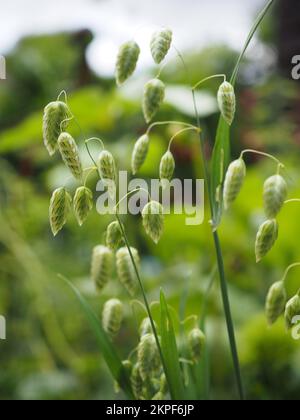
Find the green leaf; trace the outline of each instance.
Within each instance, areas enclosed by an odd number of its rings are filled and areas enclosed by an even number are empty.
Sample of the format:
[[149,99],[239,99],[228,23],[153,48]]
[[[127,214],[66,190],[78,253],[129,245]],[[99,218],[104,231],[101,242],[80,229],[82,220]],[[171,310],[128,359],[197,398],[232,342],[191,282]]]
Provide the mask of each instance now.
[[[212,160],[211,190],[213,207],[213,221],[214,227],[218,226],[221,220],[223,208],[221,189],[224,178],[224,175],[229,163],[230,155],[230,127],[225,121],[222,116],[220,116],[213,153]],[[239,56],[230,81],[233,86],[235,86],[236,80],[241,63],[252,39],[263,19],[275,0],[269,0],[266,5],[259,14],[247,38],[243,48]]]
[[130,383],[130,379],[127,373],[122,364],[121,360],[116,352],[114,347],[107,335],[103,329],[100,322],[98,318],[90,306],[75,286],[67,279],[64,276],[60,275],[59,276],[72,290],[75,294],[78,299],[83,310],[88,320],[96,338],[100,348],[101,352],[110,371],[113,377],[118,383],[125,393],[129,399],[134,399]]
[[184,399],[185,389],[184,391],[183,381],[179,361],[179,356],[173,324],[169,311],[165,297],[163,291],[161,291],[160,299],[161,315],[161,346],[164,359],[165,363],[165,372],[166,376],[169,386],[172,400],[180,400]]

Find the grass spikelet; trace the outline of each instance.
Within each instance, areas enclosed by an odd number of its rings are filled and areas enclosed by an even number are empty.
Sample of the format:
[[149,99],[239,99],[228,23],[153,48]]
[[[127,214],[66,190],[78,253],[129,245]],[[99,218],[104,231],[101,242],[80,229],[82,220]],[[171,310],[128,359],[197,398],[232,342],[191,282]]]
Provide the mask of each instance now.
[[[117,271],[120,282],[121,282],[131,296],[135,296],[137,289],[137,283],[135,271],[130,256],[128,249],[125,247],[119,249],[116,255],[116,259]],[[137,266],[139,266],[140,260],[138,252],[135,248],[131,248],[132,255]]]
[[104,246],[100,245],[94,248],[92,257],[91,270],[91,277],[95,284],[98,291],[101,292],[107,284],[112,277],[114,262],[114,256],[112,251],[108,248]]
[[286,326],[288,330],[292,328],[295,325],[294,318],[299,316],[300,314],[300,298],[299,293],[291,299],[289,301],[286,306],[285,311],[285,318]]
[[122,85],[134,72],[139,58],[140,53],[140,49],[138,45],[135,41],[130,41],[125,43],[120,47],[117,59],[116,68],[116,81],[118,86]]
[[123,319],[124,314],[124,310],[123,305],[120,300],[116,299],[111,299],[105,303],[102,315],[102,321],[103,329],[112,337],[116,336],[119,333]]
[[140,367],[138,363],[133,367],[131,377],[131,384],[134,395],[137,400],[140,400],[144,399],[143,394],[143,389],[144,383],[140,373]]
[[[143,337],[144,335],[151,334],[153,332],[151,322],[149,316],[142,321],[142,322],[140,326],[139,333],[140,331],[140,337]],[[156,323],[155,326],[157,329]]]
[[65,188],[59,188],[54,191],[51,198],[50,203],[49,212],[49,216],[51,228],[53,234],[55,237],[63,227],[67,221],[67,217],[71,207],[72,199],[70,195]]
[[168,150],[164,155],[161,160],[160,165],[160,178],[163,188],[165,187],[167,183],[171,181],[173,177],[175,169],[175,160],[173,154]]
[[81,161],[79,155],[77,144],[71,135],[65,132],[60,134],[58,141],[58,147],[63,160],[65,164],[69,169],[74,177],[81,181],[83,172]]
[[189,334],[188,338],[188,342],[192,357],[193,361],[197,363],[200,361],[203,353],[206,340],[205,336],[202,331],[198,328],[194,328]]
[[153,79],[148,82],[145,86],[143,102],[143,111],[146,122],[149,124],[158,111],[164,100],[165,96],[165,85],[161,80],[157,79]]
[[168,53],[171,46],[173,34],[171,30],[167,29],[161,29],[153,34],[150,45],[152,56],[156,64],[160,64],[164,59]]
[[90,211],[92,210],[93,206],[93,196],[92,192],[89,188],[82,186],[77,189],[74,197],[73,204],[75,215],[79,225],[81,227],[87,218]]
[[152,240],[157,244],[161,238],[164,228],[164,221],[163,208],[161,204],[157,202],[152,200],[145,206],[142,212],[143,224],[145,230]]
[[228,168],[225,179],[224,184],[223,196],[224,204],[226,211],[236,199],[243,185],[246,175],[246,166],[244,161],[241,157],[231,163]]
[[258,231],[256,239],[255,250],[256,258],[256,262],[260,262],[268,253],[273,247],[275,243],[278,238],[278,222],[274,219],[272,220],[268,220],[261,225]]
[[68,107],[64,102],[60,101],[50,102],[44,109],[43,124],[43,138],[45,146],[48,151],[50,156],[54,155],[58,147],[58,140],[61,130],[65,130],[68,126],[68,122],[66,120],[62,125],[62,122],[68,118],[70,114]]
[[287,300],[287,295],[283,280],[273,284],[268,293],[266,301],[266,315],[268,323],[270,326],[274,324],[280,316],[284,313]]
[[146,159],[149,149],[149,142],[150,140],[148,134],[145,134],[139,138],[135,144],[133,151],[132,156],[131,166],[133,175],[136,175],[137,173],[144,163]]
[[220,87],[218,93],[218,101],[220,110],[223,117],[228,124],[231,125],[234,119],[236,108],[236,99],[235,95],[234,88],[230,83],[225,81]]
[[108,226],[106,234],[106,244],[110,249],[114,250],[118,249],[121,245],[123,241],[122,231],[121,230],[118,222],[113,222]]
[[283,206],[287,196],[287,185],[285,179],[280,175],[274,175],[266,180],[264,187],[264,204],[265,212],[266,216],[270,219],[275,218],[278,214]]
[[152,334],[147,334],[141,338],[138,348],[138,359],[140,374],[143,381],[147,381],[149,378],[150,380],[154,373],[155,375],[161,366],[159,353],[158,350],[154,335]]

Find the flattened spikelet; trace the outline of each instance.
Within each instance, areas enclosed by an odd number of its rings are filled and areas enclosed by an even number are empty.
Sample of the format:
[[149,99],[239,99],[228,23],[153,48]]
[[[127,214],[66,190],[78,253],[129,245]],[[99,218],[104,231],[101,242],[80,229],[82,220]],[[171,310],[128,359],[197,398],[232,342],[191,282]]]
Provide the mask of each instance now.
[[74,198],[73,204],[75,215],[79,225],[82,226],[85,221],[87,218],[90,211],[92,210],[93,206],[93,196],[92,192],[89,188],[82,186],[84,187],[79,187],[76,191]]
[[273,325],[277,320],[284,312],[287,299],[287,295],[283,281],[279,281],[272,285],[268,293],[266,301],[266,314],[267,320],[269,325]]
[[224,204],[226,211],[230,206],[236,199],[243,185],[246,175],[246,166],[244,160],[241,158],[232,162],[229,166],[225,177],[223,194]]
[[135,176],[144,163],[146,159],[148,153],[149,147],[149,140],[150,142],[149,135],[145,134],[139,138],[135,144],[133,151],[131,164],[133,176],[134,174]]
[[131,377],[131,384],[132,390],[136,399],[139,400],[143,399],[143,387],[144,383],[142,378],[140,374],[140,367],[138,363],[133,367]]
[[147,123],[150,123],[153,117],[155,116],[164,100],[165,96],[165,85],[161,80],[157,79],[152,79],[154,80],[149,81],[145,86],[143,102],[143,110],[145,119]]
[[[136,294],[137,287],[137,283],[136,274],[130,256],[128,249],[125,247],[119,249],[116,255],[116,259],[117,271],[119,279],[130,295],[133,296]],[[139,266],[140,261],[138,252],[135,248],[131,248],[132,255],[137,266]]]
[[171,30],[167,29],[163,29],[154,33],[151,39],[150,47],[151,49],[152,56],[156,64],[160,64],[164,59],[168,53],[171,46],[173,34]]
[[49,103],[44,109],[43,124],[43,137],[44,143],[51,157],[55,153],[58,147],[58,140],[61,130],[65,130],[68,126],[68,122],[66,120],[62,125],[61,123],[68,118],[70,114],[69,110],[67,106],[64,102],[58,101]]
[[287,195],[287,185],[283,177],[279,175],[275,175],[267,179],[264,185],[264,205],[266,216],[271,219],[276,217],[280,211],[286,199]]
[[116,190],[116,182],[115,184],[116,176],[116,169],[115,162],[113,156],[109,151],[103,150],[100,154],[98,160],[98,167],[99,171],[102,181],[104,184],[108,189],[109,194],[112,198],[115,196]]
[[130,41],[125,43],[120,47],[117,59],[116,68],[116,81],[119,86],[125,82],[134,72],[139,58],[140,53],[140,49],[137,43],[133,41]]
[[223,117],[228,124],[231,125],[234,119],[236,108],[236,99],[235,95],[234,88],[229,82],[224,82],[220,87],[218,93],[218,101],[220,110]]
[[119,333],[123,319],[124,312],[123,305],[120,300],[116,299],[111,299],[105,303],[102,315],[102,325],[104,330],[112,337],[116,336]]
[[286,326],[288,330],[292,328],[295,324],[294,322],[293,324],[294,317],[298,317],[300,314],[300,296],[296,294],[287,304],[285,310],[285,318]]
[[72,199],[68,192],[67,192],[65,188],[59,188],[54,191],[51,198],[50,202],[49,213],[50,223],[53,235],[56,236],[63,227],[67,221],[67,217],[71,207]]
[[113,222],[108,226],[106,234],[106,244],[110,249],[115,250],[119,248],[123,241],[122,231],[121,230],[118,222]]
[[188,338],[188,342],[192,357],[193,361],[198,362],[200,361],[202,356],[206,340],[205,336],[201,330],[198,328],[194,328],[189,334]]
[[160,362],[160,358],[155,338],[153,334],[147,334],[141,338],[138,348],[138,359],[139,367],[141,378],[145,381],[151,378],[153,374],[157,373],[159,370],[161,365]]
[[150,201],[144,208],[142,212],[143,224],[144,228],[146,232],[157,245],[163,233],[164,227],[164,221],[163,208],[161,204],[155,201]]
[[83,172],[82,166],[76,142],[70,134],[64,132],[59,135],[58,141],[58,145],[60,153],[65,164],[69,169],[73,175],[76,179],[81,180]]
[[260,227],[257,234],[255,247],[256,259],[257,262],[261,261],[262,258],[267,255],[270,250],[271,250],[275,243],[278,238],[278,225],[277,221],[273,219],[274,220],[269,220],[263,223]]
[[168,150],[164,155],[161,160],[160,165],[160,178],[163,188],[164,188],[166,184],[172,180],[175,169],[175,160],[172,153]]
[[101,292],[107,284],[112,277],[114,262],[114,256],[112,251],[108,248],[104,246],[100,245],[94,248],[92,257],[91,270],[91,277],[95,284],[98,291]]

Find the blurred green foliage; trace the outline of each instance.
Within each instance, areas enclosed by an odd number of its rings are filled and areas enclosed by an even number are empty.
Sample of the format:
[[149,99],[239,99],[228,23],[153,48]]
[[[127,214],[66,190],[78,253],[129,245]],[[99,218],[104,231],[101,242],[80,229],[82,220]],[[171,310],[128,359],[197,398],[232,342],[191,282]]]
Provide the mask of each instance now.
[[[125,301],[127,310],[125,324],[117,343],[123,358],[137,343],[137,327],[129,299],[115,278],[100,297],[96,295],[89,278],[90,253],[93,247],[102,241],[105,228],[110,219],[94,212],[80,230],[73,216],[63,231],[55,240],[51,235],[47,217],[50,192],[69,177],[58,156],[50,160],[42,144],[41,123],[43,105],[56,98],[62,88],[70,91],[69,104],[81,127],[72,122],[71,131],[78,141],[84,162],[89,165],[83,145],[84,138],[94,135],[104,137],[109,149],[115,152],[120,169],[129,169],[132,144],[145,129],[139,99],[131,98],[115,90],[113,83],[98,79],[85,68],[84,54],[91,35],[83,32],[80,43],[71,33],[29,38],[21,41],[8,58],[10,73],[8,81],[0,86],[0,115],[0,313],[7,317],[8,340],[0,342],[0,399],[99,399],[114,398],[112,381],[98,351],[94,338],[74,296],[57,277],[57,273],[62,273],[71,279],[88,298],[99,315],[105,299],[114,295]],[[249,168],[246,185],[234,208],[225,216],[220,229],[244,376],[249,397],[261,399],[296,399],[300,391],[299,345],[285,330],[281,319],[273,329],[268,329],[263,313],[264,301],[269,286],[281,277],[287,265],[299,260],[299,209],[297,203],[286,206],[280,216],[280,240],[268,257],[259,266],[254,263],[254,241],[257,228],[263,217],[261,192],[264,179],[276,170],[272,163],[249,155]],[[158,301],[160,286],[164,289],[170,303],[178,312],[183,296],[187,297],[185,316],[202,313],[203,299],[215,262],[208,218],[202,226],[186,227],[184,216],[169,215],[166,219],[165,235],[159,245],[155,247],[144,234],[140,220],[130,217],[126,218],[126,227],[132,244],[140,249],[142,254],[142,273],[150,300]],[[235,157],[246,146],[275,153],[287,165],[291,197],[300,197],[298,158],[299,147],[294,136],[297,124],[294,114],[294,104],[300,96],[294,83],[272,74],[254,87],[240,84],[238,88],[239,111],[232,135],[232,152]],[[212,371],[212,398],[235,398],[235,390],[217,277],[208,301],[207,329]],[[210,74],[230,72],[235,54],[222,45],[187,56],[191,80],[195,82]],[[174,148],[177,164],[176,175],[183,178],[202,177],[197,137],[189,133],[179,139]],[[149,159],[141,172],[146,179],[156,178],[160,159],[176,126],[158,128],[153,132]],[[212,147],[218,115],[213,109],[203,120],[208,156]],[[166,69],[166,77],[172,85],[187,84],[186,73],[178,61]],[[163,108],[159,119],[182,119],[177,107],[169,104]],[[289,274],[289,293],[293,294],[299,285],[299,273],[295,270]],[[211,95],[215,95],[217,84],[212,81],[205,89]],[[184,119],[188,122],[194,121],[186,112]],[[139,320],[145,315],[135,308]],[[97,179],[90,178],[92,189]],[[74,189],[75,185],[68,181],[69,188]],[[97,153],[96,145],[92,152]]]

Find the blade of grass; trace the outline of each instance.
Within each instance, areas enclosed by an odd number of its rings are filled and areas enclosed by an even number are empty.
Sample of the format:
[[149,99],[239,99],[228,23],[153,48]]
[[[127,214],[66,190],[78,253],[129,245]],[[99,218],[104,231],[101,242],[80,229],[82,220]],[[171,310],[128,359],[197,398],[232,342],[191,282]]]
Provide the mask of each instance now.
[[65,277],[59,274],[58,277],[64,281],[70,288],[74,292],[87,318],[96,338],[102,354],[107,365],[113,377],[117,382],[126,395],[130,399],[134,399],[130,383],[130,379],[127,373],[122,364],[121,360],[116,352],[114,347],[109,338],[103,329],[99,320],[93,310],[75,286]]
[[161,346],[165,362],[165,372],[168,382],[170,389],[170,393],[173,400],[183,400],[185,393],[181,371],[179,361],[179,355],[176,340],[173,324],[168,308],[165,296],[162,290],[161,292],[160,298],[161,312]]

